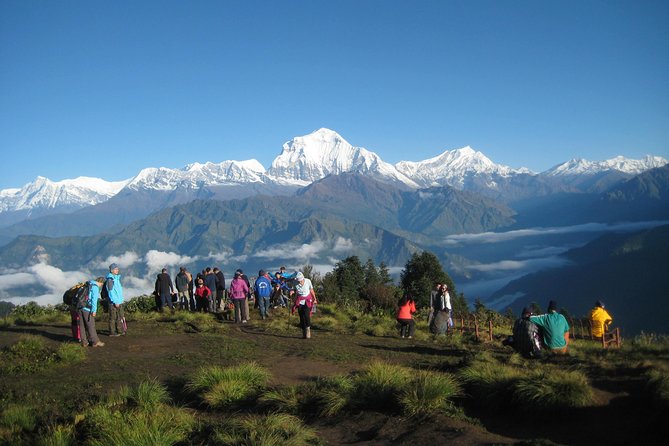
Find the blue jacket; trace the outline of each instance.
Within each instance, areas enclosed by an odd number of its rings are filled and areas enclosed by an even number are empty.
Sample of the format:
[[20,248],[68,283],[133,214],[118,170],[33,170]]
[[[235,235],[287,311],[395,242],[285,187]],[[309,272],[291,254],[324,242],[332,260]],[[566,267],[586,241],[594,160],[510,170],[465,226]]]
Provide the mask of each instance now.
[[270,297],[272,289],[272,285],[270,279],[266,276],[259,276],[255,282],[254,286],[255,292],[257,297]]
[[82,308],[82,310],[92,313],[97,313],[98,301],[100,297],[100,289],[96,281],[93,280],[89,282],[89,298],[88,305]]
[[[112,304],[123,304],[124,300],[123,295],[123,288],[121,284],[121,274],[115,275],[110,272],[106,277],[106,281],[105,285],[107,288],[110,300]],[[110,278],[113,285],[110,289]]]

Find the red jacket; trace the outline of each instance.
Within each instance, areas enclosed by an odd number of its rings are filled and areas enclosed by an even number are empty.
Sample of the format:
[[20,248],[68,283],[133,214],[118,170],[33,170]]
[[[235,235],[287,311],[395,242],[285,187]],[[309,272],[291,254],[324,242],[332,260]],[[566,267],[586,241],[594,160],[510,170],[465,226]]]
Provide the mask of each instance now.
[[397,315],[397,319],[412,319],[412,314],[416,312],[416,309],[415,304],[413,300],[408,300],[405,305],[400,306]]

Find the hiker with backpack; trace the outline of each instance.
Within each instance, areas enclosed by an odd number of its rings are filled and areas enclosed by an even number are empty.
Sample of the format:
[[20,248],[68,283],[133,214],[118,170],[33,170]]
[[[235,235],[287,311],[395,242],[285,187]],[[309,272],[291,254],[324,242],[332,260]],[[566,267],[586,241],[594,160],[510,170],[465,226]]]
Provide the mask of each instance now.
[[262,320],[266,319],[270,306],[270,299],[272,292],[271,280],[268,273],[264,270],[260,270],[254,285],[256,300]]
[[124,302],[123,289],[121,282],[121,276],[119,272],[119,267],[116,263],[112,263],[109,268],[110,272],[106,275],[106,281],[101,293],[106,294],[109,302],[109,336],[113,337],[125,335],[127,331],[127,326],[124,315],[123,306]]
[[99,340],[96,330],[95,320],[97,312],[98,302],[101,296],[100,290],[104,285],[105,277],[100,277],[89,282],[85,287],[85,292],[75,303],[73,300],[72,308],[76,309],[78,314],[79,326],[79,330],[81,338],[80,344],[84,347],[103,347],[105,344]]

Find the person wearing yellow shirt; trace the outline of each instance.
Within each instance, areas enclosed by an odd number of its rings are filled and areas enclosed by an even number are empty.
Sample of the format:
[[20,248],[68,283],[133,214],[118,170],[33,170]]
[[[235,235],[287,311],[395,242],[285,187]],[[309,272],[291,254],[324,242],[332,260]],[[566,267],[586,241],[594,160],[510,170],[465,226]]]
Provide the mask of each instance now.
[[612,318],[609,313],[605,310],[605,306],[603,302],[598,299],[595,304],[595,308],[592,309],[590,315],[591,328],[591,332],[592,336],[596,338],[601,339],[607,328],[610,323],[612,323]]

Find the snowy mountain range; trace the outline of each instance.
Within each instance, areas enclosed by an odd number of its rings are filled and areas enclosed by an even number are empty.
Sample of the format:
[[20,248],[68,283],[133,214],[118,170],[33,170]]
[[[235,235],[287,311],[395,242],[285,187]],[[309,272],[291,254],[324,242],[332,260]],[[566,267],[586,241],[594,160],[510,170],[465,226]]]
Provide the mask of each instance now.
[[[334,131],[323,128],[308,135],[296,137],[284,144],[282,151],[267,170],[256,160],[193,163],[181,169],[159,168],[146,168],[130,179],[118,182],[110,182],[97,178],[84,177],[56,182],[41,177],[19,189],[7,189],[0,191],[0,224],[9,224],[18,220],[51,213],[72,211],[105,202],[122,191],[158,191],[197,190],[222,186],[258,185],[303,187],[327,176],[350,172],[364,174],[382,182],[397,184],[409,189],[439,186],[449,186],[462,190],[475,190],[474,183],[478,187],[496,188],[503,181],[521,177],[529,177],[557,179],[578,176],[582,178],[613,172],[627,178],[650,169],[668,164],[668,160],[658,156],[647,156],[639,160],[618,157],[600,162],[574,159],[537,174],[523,168],[515,169],[494,163],[482,153],[469,147],[444,152],[436,157],[421,161],[402,161],[394,165],[385,162],[375,153],[361,147],[355,147]],[[21,215],[10,218],[8,214],[17,212]]]

